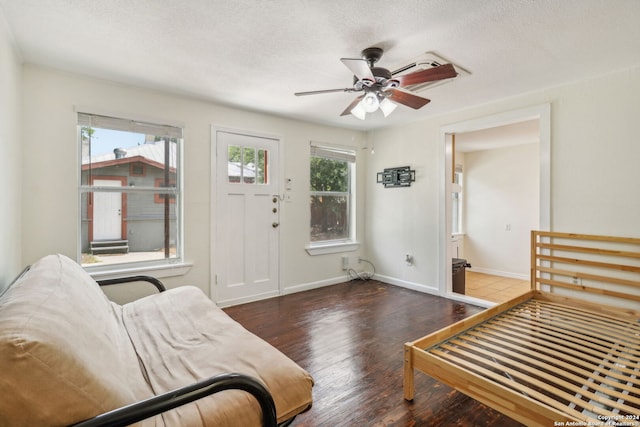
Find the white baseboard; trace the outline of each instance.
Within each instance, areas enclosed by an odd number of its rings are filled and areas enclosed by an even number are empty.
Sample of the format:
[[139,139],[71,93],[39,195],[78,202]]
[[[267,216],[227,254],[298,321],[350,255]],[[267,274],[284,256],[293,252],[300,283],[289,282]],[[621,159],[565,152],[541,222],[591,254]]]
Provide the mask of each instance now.
[[528,274],[521,274],[489,269],[473,267],[468,268],[469,271],[502,277],[528,281],[530,279]]
[[[434,295],[439,295],[437,287],[429,286],[423,284],[402,280],[387,276],[376,274],[372,279],[393,285],[417,291]],[[350,280],[352,278],[340,276],[336,278],[328,279],[291,286],[284,289],[282,293],[284,295],[309,290],[315,289],[345,282]]]
[[[379,274],[375,274],[373,279],[386,283],[408,289],[424,293],[439,296],[439,290],[437,286],[431,286]],[[294,285],[283,289],[281,295],[286,295],[333,285],[346,282],[353,279],[347,276],[340,276],[334,278]],[[481,268],[469,268],[470,271],[497,276],[522,280],[529,280],[528,275]],[[224,307],[275,297],[277,293],[271,293],[251,297],[217,302],[219,306]],[[491,306],[492,304],[482,300],[469,299],[470,297],[453,294],[447,294],[446,298],[462,301],[483,306]]]
[[246,297],[217,301],[216,304],[221,308],[252,302],[263,300],[275,297],[319,288],[349,281],[349,277],[342,276],[340,277],[314,282],[291,286],[283,289],[281,294],[278,292],[272,292]]
[[221,308],[223,308],[243,304],[263,300],[279,296],[277,292],[270,291],[265,293],[244,297],[229,299],[218,301],[216,301],[216,305]]
[[482,307],[488,308],[497,305],[497,303],[484,300],[466,295],[462,295],[451,292],[446,295],[445,294],[445,298],[452,300],[466,303]]
[[392,277],[376,274],[373,278],[382,282],[409,289],[417,291],[434,295],[439,295],[439,291],[437,286],[435,287],[417,283],[394,278]]
[[313,282],[305,283],[292,286],[282,289],[282,295],[285,295],[319,288],[332,285],[346,282],[351,279],[347,276],[339,276],[339,277]]

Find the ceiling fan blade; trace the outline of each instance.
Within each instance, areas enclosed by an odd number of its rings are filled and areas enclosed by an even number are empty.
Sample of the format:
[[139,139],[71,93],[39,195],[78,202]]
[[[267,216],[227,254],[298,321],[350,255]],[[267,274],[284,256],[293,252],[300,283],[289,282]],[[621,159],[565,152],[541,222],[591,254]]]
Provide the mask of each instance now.
[[343,88],[339,89],[335,89],[319,90],[314,91],[298,92],[294,93],[295,96],[301,96],[319,94],[329,93],[340,92],[353,92],[356,90],[353,88]]
[[418,71],[402,76],[394,76],[394,79],[396,79],[400,82],[400,86],[406,86],[451,78],[457,76],[457,72],[452,64],[445,64],[436,67]]
[[410,107],[414,109],[418,109],[430,102],[430,100],[416,95],[407,91],[399,89],[390,89],[385,92],[391,94],[387,96],[387,99],[404,105]]
[[366,79],[367,80],[375,81],[375,78],[366,60],[362,59],[341,58],[341,60],[345,66],[347,66],[356,77],[360,80]]
[[362,95],[360,96],[355,98],[349,106],[342,112],[341,116],[344,116],[350,114],[352,110],[364,97],[364,95]]

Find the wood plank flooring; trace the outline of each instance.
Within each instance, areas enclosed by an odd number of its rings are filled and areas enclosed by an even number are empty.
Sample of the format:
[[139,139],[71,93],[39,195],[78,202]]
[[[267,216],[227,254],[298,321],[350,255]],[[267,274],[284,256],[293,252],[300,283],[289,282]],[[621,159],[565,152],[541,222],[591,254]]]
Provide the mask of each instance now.
[[299,427],[404,426],[519,426],[517,422],[420,373],[416,373],[416,395],[412,402],[404,401],[402,388],[403,344],[478,312],[481,308],[374,281],[354,281],[332,286],[227,308],[226,312],[252,332],[269,342],[311,373],[315,380],[313,408],[298,416],[292,425]]

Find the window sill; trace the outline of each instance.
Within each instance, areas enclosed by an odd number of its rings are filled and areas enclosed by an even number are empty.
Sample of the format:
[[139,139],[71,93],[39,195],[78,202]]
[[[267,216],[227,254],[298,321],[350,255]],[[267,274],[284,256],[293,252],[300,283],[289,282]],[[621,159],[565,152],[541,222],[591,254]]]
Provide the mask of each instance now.
[[316,256],[314,255],[319,255],[352,251],[354,251],[358,249],[361,243],[357,242],[350,241],[348,242],[341,242],[337,243],[335,242],[324,244],[309,245],[305,249],[309,255]]
[[190,269],[193,264],[181,262],[182,263],[168,264],[138,265],[134,266],[128,265],[113,265],[108,267],[96,268],[85,268],[88,274],[95,280],[100,280],[139,275],[146,275],[154,277],[158,279],[185,275]]

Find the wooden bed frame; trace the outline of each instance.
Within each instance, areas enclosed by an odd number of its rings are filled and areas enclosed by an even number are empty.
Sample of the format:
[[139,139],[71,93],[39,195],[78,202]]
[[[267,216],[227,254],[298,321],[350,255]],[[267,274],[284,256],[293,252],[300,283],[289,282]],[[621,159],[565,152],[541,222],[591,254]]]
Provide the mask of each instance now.
[[640,238],[629,238],[533,231],[531,237],[531,291],[405,345],[404,352],[404,398],[414,400],[414,370],[418,370],[495,409],[516,420],[530,426],[593,425],[640,425]]

